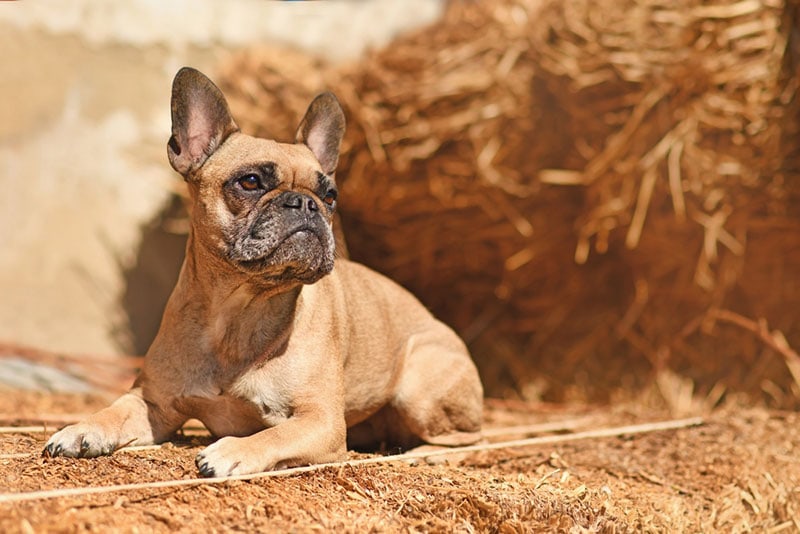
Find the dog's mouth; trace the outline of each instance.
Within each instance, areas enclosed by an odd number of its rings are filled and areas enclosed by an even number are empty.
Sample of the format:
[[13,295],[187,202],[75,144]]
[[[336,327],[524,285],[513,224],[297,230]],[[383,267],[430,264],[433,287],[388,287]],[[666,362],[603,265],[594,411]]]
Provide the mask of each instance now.
[[296,280],[306,283],[312,282],[329,273],[332,268],[333,251],[329,247],[329,241],[321,233],[319,229],[305,225],[297,228],[287,233],[280,239],[274,243],[270,243],[264,250],[260,250],[261,254],[248,254],[249,258],[238,258],[234,261],[243,271],[272,279],[289,280]]
[[242,259],[237,262],[244,267],[258,268],[272,263],[281,252],[284,248],[298,246],[312,238],[316,238],[319,243],[321,239],[316,231],[309,227],[301,227],[288,233],[265,250],[262,255],[249,259]]

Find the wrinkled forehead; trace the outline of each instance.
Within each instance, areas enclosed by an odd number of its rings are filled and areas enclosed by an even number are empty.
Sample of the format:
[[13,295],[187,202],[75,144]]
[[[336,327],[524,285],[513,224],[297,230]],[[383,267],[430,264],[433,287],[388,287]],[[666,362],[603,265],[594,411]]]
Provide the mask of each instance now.
[[308,180],[312,183],[316,183],[318,175],[322,172],[320,163],[308,147],[304,144],[291,144],[253,137],[235,132],[212,155],[205,163],[198,174],[201,181],[209,180],[216,182],[227,180],[247,168],[272,164],[281,180],[289,180],[293,182]]

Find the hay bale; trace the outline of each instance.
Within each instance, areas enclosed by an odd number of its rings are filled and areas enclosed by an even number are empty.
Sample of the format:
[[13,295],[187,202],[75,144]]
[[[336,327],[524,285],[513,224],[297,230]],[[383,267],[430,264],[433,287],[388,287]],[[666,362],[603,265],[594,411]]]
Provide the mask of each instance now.
[[[230,60],[223,70],[223,87],[246,131],[288,139],[310,96],[323,88],[333,89],[347,107],[348,127],[339,175],[344,223],[351,255],[400,281],[461,333],[470,344],[490,394],[551,398],[607,398],[649,383],[660,370],[671,366],[709,390],[719,382],[750,391],[760,391],[765,381],[790,394],[792,384],[783,362],[774,356],[761,357],[762,345],[743,330],[715,325],[708,311],[728,307],[748,317],[762,317],[800,343],[800,327],[786,312],[800,303],[796,271],[800,264],[799,188],[791,178],[797,171],[797,71],[787,47],[796,11],[779,0],[764,3],[742,0],[711,6],[691,0],[670,4],[576,0],[496,0],[478,3],[452,2],[442,22],[374,52],[355,65],[332,67],[298,56],[289,59],[268,49],[249,50]],[[758,365],[758,383],[753,384],[752,366]]]
[[601,254],[610,248],[626,250],[623,260],[630,268],[636,289],[634,299],[616,330],[619,338],[651,361],[656,370],[668,364],[707,386],[722,381],[754,392],[766,382],[779,383],[779,389],[789,392],[792,385],[781,360],[766,357],[745,333],[717,328],[707,312],[726,307],[748,316],[767,318],[772,325],[796,335],[798,326],[791,313],[800,301],[794,275],[800,256],[788,257],[800,244],[798,222],[791,198],[797,199],[796,166],[789,163],[797,154],[797,73],[787,52],[797,9],[782,2],[733,1],[712,5],[688,0],[675,4],[566,1],[550,3],[540,14],[545,23],[534,27],[533,40],[544,76],[573,123],[580,126],[573,145],[585,154],[585,161],[571,172],[561,169],[539,173],[541,182],[582,186],[587,203],[578,222],[577,263],[585,262],[592,248]]

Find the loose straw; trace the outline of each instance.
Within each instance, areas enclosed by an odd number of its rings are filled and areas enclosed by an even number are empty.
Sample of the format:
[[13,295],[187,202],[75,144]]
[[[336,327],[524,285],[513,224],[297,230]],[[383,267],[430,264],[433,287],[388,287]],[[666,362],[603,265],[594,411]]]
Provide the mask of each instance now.
[[249,481],[263,478],[285,476],[318,471],[328,468],[381,464],[455,454],[524,447],[590,439],[594,439],[685,428],[704,424],[701,417],[690,418],[585,431],[572,434],[547,436],[429,451],[410,452],[403,454],[305,466],[253,474],[202,479],[183,479],[154,482],[93,487],[57,489],[22,493],[12,493],[0,494],[0,504],[26,502],[66,497],[80,497],[88,495],[139,490],[173,488],[225,483],[233,481]]

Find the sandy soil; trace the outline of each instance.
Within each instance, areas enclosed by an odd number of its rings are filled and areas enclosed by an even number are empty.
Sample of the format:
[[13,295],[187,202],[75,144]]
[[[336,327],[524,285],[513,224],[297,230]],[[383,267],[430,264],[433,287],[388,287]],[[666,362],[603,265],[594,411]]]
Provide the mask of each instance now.
[[[671,430],[479,452],[446,464],[392,462],[368,465],[342,465],[294,475],[173,487],[152,486],[133,490],[113,490],[112,485],[196,479],[195,454],[211,440],[203,431],[188,431],[176,441],[156,448],[118,452],[110,457],[91,460],[51,459],[39,454],[50,430],[107,402],[101,396],[40,394],[5,391],[0,396],[0,425],[15,426],[47,423],[48,430],[5,428],[0,438],[0,532],[109,532],[225,531],[240,530],[366,532],[370,531],[501,532],[542,531],[567,532],[625,532],[630,531],[731,532],[735,531],[784,532],[800,531],[800,435],[798,414],[729,406],[703,415],[703,425]],[[572,432],[671,419],[666,411],[629,405],[622,407],[558,407],[487,400],[487,429],[562,421]],[[38,499],[33,492],[63,488],[104,488],[99,493]],[[521,433],[495,431],[489,442],[521,437]],[[351,453],[352,460],[370,456]],[[7,502],[13,496],[25,500]]]

